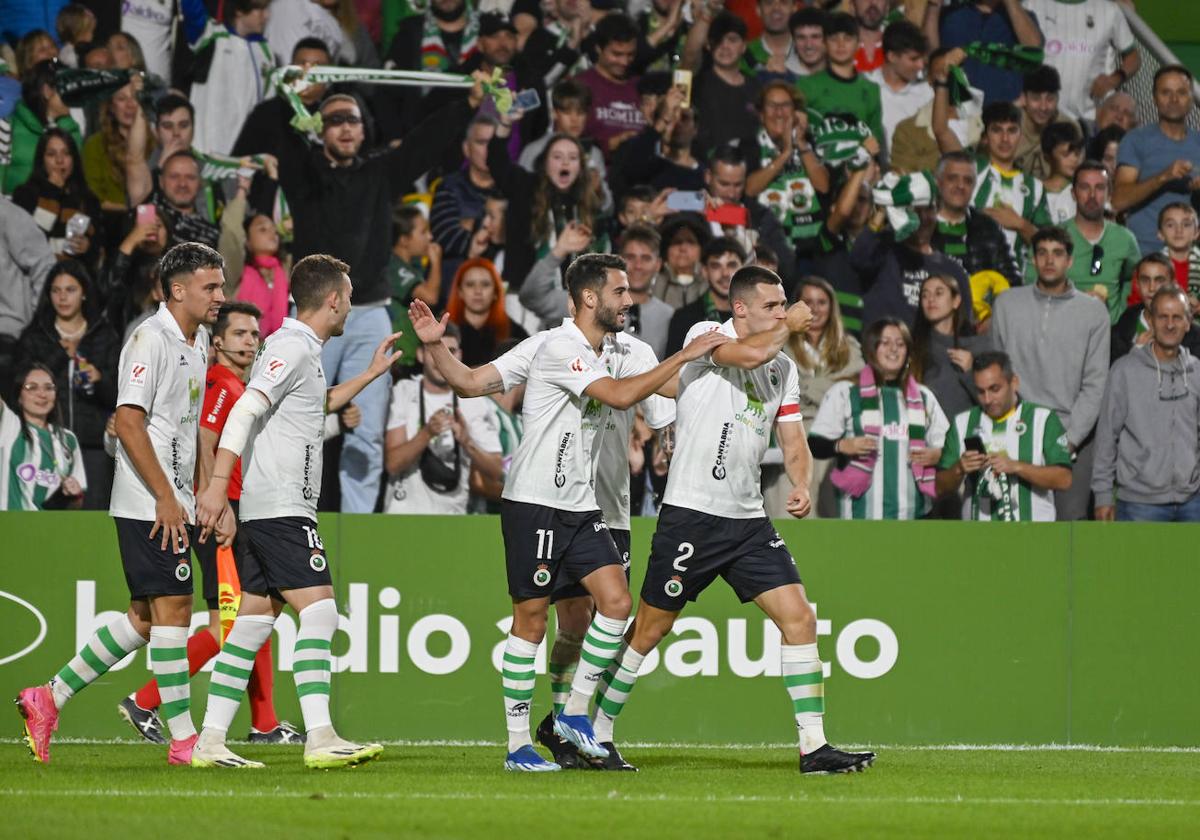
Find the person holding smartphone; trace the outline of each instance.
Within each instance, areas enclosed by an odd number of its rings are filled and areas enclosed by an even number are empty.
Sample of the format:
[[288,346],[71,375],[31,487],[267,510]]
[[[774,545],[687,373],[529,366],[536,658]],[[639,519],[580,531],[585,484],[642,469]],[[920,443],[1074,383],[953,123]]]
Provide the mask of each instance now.
[[1006,521],[1056,521],[1054,491],[1068,489],[1072,482],[1072,461],[1064,425],[1053,410],[1019,398],[1020,381],[1006,352],[990,351],[977,354],[972,365],[979,405],[955,415],[947,435],[937,470],[936,485],[939,496],[953,493],[966,481],[962,513],[962,519]]

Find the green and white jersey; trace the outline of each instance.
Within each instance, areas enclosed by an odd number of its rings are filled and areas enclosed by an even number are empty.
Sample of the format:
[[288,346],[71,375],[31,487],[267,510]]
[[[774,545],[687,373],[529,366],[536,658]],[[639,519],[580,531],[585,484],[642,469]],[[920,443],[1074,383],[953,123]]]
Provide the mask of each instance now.
[[[826,216],[826,211],[797,151],[793,151],[792,158],[780,173],[757,197],[758,202],[769,209],[783,228],[788,241],[795,245],[815,239]],[[767,168],[779,154],[780,150],[764,129],[760,129],[757,136],[757,147],[759,158],[759,168]]]
[[[995,166],[985,157],[980,157],[977,162],[978,176],[972,203],[980,211],[1005,205],[1018,213],[1022,218],[1040,228],[1051,224],[1044,185],[1038,178],[1018,170],[1005,171]],[[1018,262],[1018,267],[1022,269],[1030,255],[1024,241],[1015,232],[1004,228],[1004,235]]]
[[71,431],[56,427],[40,428],[30,424],[26,426],[27,434],[23,431],[21,418],[0,401],[0,464],[4,465],[4,474],[0,483],[0,510],[19,511],[42,510],[48,498],[57,491],[65,477],[74,477],[85,490],[87,483],[82,456],[77,439]]
[[[995,422],[977,406],[956,416],[945,443],[939,469],[950,469],[963,455],[962,441],[973,435],[980,436],[989,454],[1003,454],[1012,459],[1037,466],[1072,466],[1065,429],[1054,410],[1022,400],[1005,418]],[[1056,521],[1056,512],[1053,491],[1036,489],[1026,481],[1012,476],[1001,476],[986,467],[977,476],[968,480],[968,491],[963,506],[963,518],[982,521]]]
[[229,155],[237,134],[229,126],[240,126],[256,105],[270,95],[269,77],[277,64],[266,39],[244,38],[231,33],[223,24],[209,18],[200,37],[190,45],[201,69],[191,88],[190,99],[195,109],[194,146],[209,153]]
[[[869,489],[858,498],[836,491],[840,518],[863,520],[906,520],[919,518],[928,512],[931,500],[920,491],[912,474],[909,443],[910,425],[904,391],[891,385],[879,388],[879,400],[882,422],[878,452]],[[833,385],[823,399],[808,433],[830,440],[863,436],[862,411],[853,382],[841,381]],[[933,393],[923,385],[918,385],[925,411],[925,442],[929,448],[941,448],[945,442],[949,423]]]

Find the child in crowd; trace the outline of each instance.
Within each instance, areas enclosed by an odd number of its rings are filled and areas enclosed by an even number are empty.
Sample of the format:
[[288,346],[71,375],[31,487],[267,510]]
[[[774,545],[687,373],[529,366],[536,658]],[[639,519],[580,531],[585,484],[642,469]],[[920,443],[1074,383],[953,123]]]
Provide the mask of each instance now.
[[416,365],[416,351],[419,344],[408,317],[408,308],[415,298],[434,308],[439,300],[442,278],[442,248],[434,241],[429,221],[419,205],[407,205],[397,209],[393,215],[393,249],[386,271],[391,283],[391,312],[393,331],[402,334],[395,346],[404,352],[399,364],[407,367]]
[[[1187,202],[1177,202],[1166,205],[1160,212],[1158,220],[1158,238],[1164,242],[1163,252],[1171,261],[1178,286],[1187,292],[1194,314],[1200,313],[1200,247],[1197,243],[1200,226],[1196,210]],[[1130,305],[1142,303],[1136,284],[1129,300]]]
[[97,20],[92,11],[79,3],[70,3],[62,8],[56,19],[55,26],[62,45],[59,54],[59,61],[67,67],[79,67],[78,46],[90,43],[94,40]]
[[1050,165],[1050,175],[1044,183],[1047,206],[1052,224],[1061,226],[1076,215],[1076,204],[1072,190],[1074,174],[1083,160],[1083,138],[1078,127],[1074,123],[1060,122],[1049,125],[1043,132],[1041,142],[1042,151]]
[[289,268],[281,249],[281,240],[277,226],[269,214],[251,211],[246,213],[245,232],[245,247],[246,257],[235,299],[255,304],[262,312],[259,322],[261,335],[264,339],[279,329],[290,308]]

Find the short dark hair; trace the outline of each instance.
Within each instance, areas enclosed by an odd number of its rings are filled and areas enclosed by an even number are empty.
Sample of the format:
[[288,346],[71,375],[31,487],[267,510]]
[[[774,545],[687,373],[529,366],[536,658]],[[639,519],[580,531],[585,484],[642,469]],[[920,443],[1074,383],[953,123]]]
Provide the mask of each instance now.
[[1011,357],[1003,351],[995,350],[988,350],[979,353],[975,356],[972,365],[973,373],[980,373],[994,366],[999,366],[1006,380],[1011,381],[1014,373]]
[[159,275],[164,298],[169,300],[171,296],[171,287],[176,277],[193,273],[199,270],[210,269],[224,270],[225,264],[223,257],[214,249],[199,242],[184,242],[171,247],[161,258],[159,264]]
[[1164,76],[1170,74],[1179,74],[1185,76],[1190,87],[1194,81],[1194,76],[1188,68],[1180,64],[1170,64],[1160,68],[1153,76],[1152,91],[1156,90],[1159,80]]
[[186,109],[190,117],[194,120],[195,116],[195,108],[189,99],[177,93],[168,93],[155,103],[155,111],[157,116],[168,114],[181,108]]
[[1170,259],[1164,253],[1155,252],[1143,256],[1135,265],[1133,273],[1135,279],[1139,273],[1142,266],[1147,263],[1152,263],[1157,264],[1164,268],[1170,276],[1174,277],[1174,269]]
[[642,242],[657,255],[661,249],[661,237],[655,229],[647,225],[635,223],[629,226],[620,236],[617,243],[617,252],[621,253],[629,242]]
[[1011,102],[1005,101],[997,101],[989,104],[983,109],[982,120],[985,132],[993,124],[1005,123],[1021,125],[1022,121],[1021,109]]
[[268,7],[270,0],[235,0],[232,4],[232,10],[229,14],[229,20],[232,21],[234,14],[245,14]]
[[764,264],[772,266],[777,270],[780,263],[778,255],[770,246],[761,241],[754,246],[754,259],[756,264]]
[[1041,140],[1041,150],[1048,159],[1056,147],[1061,144],[1066,143],[1071,151],[1081,151],[1084,144],[1084,139],[1077,125],[1073,122],[1053,122],[1043,130]]
[[418,218],[424,218],[425,215],[417,205],[402,205],[395,209],[392,214],[393,232],[393,242],[398,241],[401,237],[410,236],[415,229]]
[[571,298],[577,306],[582,304],[584,291],[590,290],[598,294],[604,288],[610,270],[627,271],[626,261],[618,255],[602,253],[587,253],[581,255],[574,260],[566,271],[565,282]]
[[1113,124],[1099,131],[1090,141],[1087,145],[1087,159],[1099,160],[1103,158],[1109,143],[1115,142],[1119,144],[1125,135],[1125,129],[1118,125]]
[[656,199],[657,193],[653,188],[646,184],[639,184],[631,187],[621,196],[618,202],[618,213],[623,212],[626,208],[628,201],[635,200],[651,203]]
[[1102,172],[1108,180],[1108,171],[1102,163],[1096,160],[1087,159],[1083,161],[1077,169],[1073,177],[1072,187],[1076,186],[1082,173],[1089,172]]
[[593,41],[597,49],[602,49],[614,42],[623,43],[637,40],[640,34],[637,25],[632,18],[622,12],[613,12],[600,19],[593,29]]
[[1073,255],[1073,243],[1068,233],[1062,228],[1055,226],[1047,226],[1039,229],[1033,236],[1031,240],[1031,247],[1035,253],[1037,248],[1042,242],[1055,242],[1063,245],[1068,255]]
[[745,155],[739,146],[732,143],[724,143],[713,149],[709,155],[707,168],[712,169],[719,163],[732,166],[747,166]]
[[292,54],[293,62],[298,51],[305,49],[322,51],[329,56],[333,56],[327,44],[320,38],[313,36],[307,36],[297,41],[293,47]]
[[213,336],[222,336],[229,325],[230,317],[235,314],[247,315],[259,319],[263,316],[258,306],[250,302],[237,300],[223,303],[220,308],[217,320],[212,329]]
[[824,21],[826,14],[823,10],[813,7],[806,7],[793,12],[788,21],[788,27],[789,33],[794,33],[796,29],[803,27],[813,27],[820,28],[824,33]]
[[1043,64],[1032,72],[1024,76],[1022,90],[1026,93],[1059,93],[1061,89],[1061,78],[1057,69],[1050,64]]
[[745,265],[737,270],[731,278],[729,296],[731,300],[744,300],[760,285],[782,285],[782,281],[778,274],[770,269],[763,266],[753,265]]
[[882,39],[882,47],[885,55],[890,52],[895,53],[915,52],[925,55],[929,50],[929,40],[918,26],[907,20],[899,20],[885,27]]
[[857,19],[851,14],[844,12],[834,12],[826,15],[823,24],[823,34],[827,38],[835,34],[847,34],[857,38],[860,34],[860,29]]
[[573,105],[585,111],[590,108],[592,101],[592,94],[590,88],[574,79],[568,78],[561,80],[552,87],[551,98],[552,108],[556,110],[564,110]]
[[312,254],[296,263],[292,270],[290,278],[290,291],[299,312],[311,311],[318,308],[329,293],[341,287],[343,275],[349,275],[349,265],[327,254]]
[[720,236],[710,240],[703,246],[701,254],[701,264],[707,263],[710,258],[721,256],[728,253],[734,254],[742,264],[747,262],[748,256],[743,245],[735,239],[725,236]]
[[1197,212],[1189,202],[1177,201],[1165,205],[1159,212],[1157,219],[1157,228],[1161,228],[1167,211],[1175,209],[1180,209],[1192,212],[1196,216]]
[[710,48],[719,44],[727,34],[736,34],[743,40],[747,39],[748,30],[746,24],[741,18],[729,11],[723,10],[715,16],[710,25],[707,41]]

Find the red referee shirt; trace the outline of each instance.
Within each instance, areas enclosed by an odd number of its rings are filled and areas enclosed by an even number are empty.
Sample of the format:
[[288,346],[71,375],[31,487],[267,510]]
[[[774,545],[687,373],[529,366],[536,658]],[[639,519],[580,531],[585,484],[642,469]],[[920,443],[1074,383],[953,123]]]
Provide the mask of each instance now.
[[[246,387],[234,371],[220,364],[214,364],[208,369],[204,402],[200,420],[201,427],[215,432],[219,438],[232,407],[244,392]],[[242,477],[240,457],[232,471],[228,488],[228,499],[236,501],[240,499]]]

